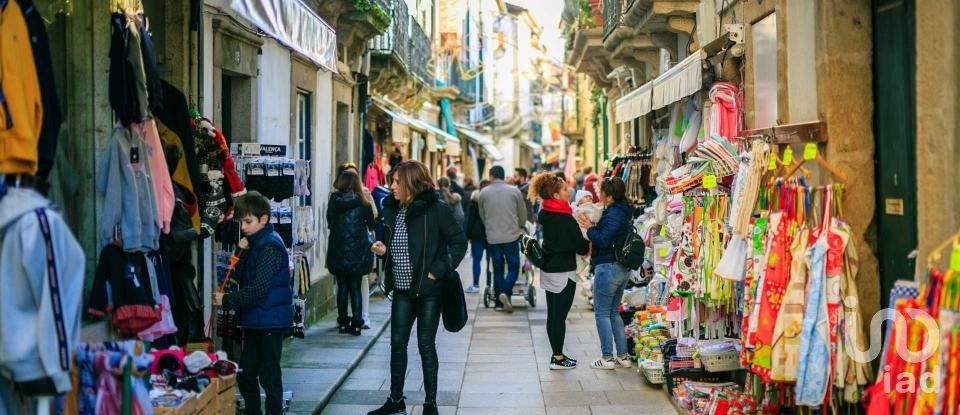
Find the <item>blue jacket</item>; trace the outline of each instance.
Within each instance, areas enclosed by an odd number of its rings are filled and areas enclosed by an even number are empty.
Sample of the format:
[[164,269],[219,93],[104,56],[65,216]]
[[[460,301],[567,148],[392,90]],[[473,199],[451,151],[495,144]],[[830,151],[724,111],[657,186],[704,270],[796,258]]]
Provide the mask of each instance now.
[[254,306],[242,308],[240,314],[240,327],[248,329],[289,329],[293,322],[293,293],[291,283],[291,276],[288,264],[289,260],[287,251],[282,239],[274,230],[272,224],[268,225],[256,233],[247,237],[249,245],[249,249],[241,267],[240,282],[241,287],[252,282],[258,256],[266,246],[272,245],[280,250],[283,254],[282,264],[271,277],[269,287],[263,299]]
[[626,202],[620,202],[610,205],[605,209],[599,222],[593,227],[589,229],[587,235],[592,244],[592,258],[590,263],[594,266],[616,262],[615,249],[621,246],[630,231],[630,223],[632,219],[632,210]]

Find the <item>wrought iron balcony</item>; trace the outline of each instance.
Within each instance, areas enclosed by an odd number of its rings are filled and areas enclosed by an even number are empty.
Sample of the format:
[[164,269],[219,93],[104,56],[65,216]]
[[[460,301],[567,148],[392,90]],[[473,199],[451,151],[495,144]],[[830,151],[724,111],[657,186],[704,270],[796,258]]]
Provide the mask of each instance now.
[[604,37],[608,36],[619,27],[624,25],[623,22],[624,13],[632,6],[635,0],[603,0],[603,17]]
[[380,3],[391,3],[386,6],[389,11],[391,18],[391,25],[384,33],[372,39],[369,44],[370,49],[373,54],[386,56],[394,58],[402,64],[406,64],[409,57],[409,45],[408,27],[410,19],[408,10],[405,1],[401,0],[375,0]]
[[408,56],[407,63],[412,74],[428,85],[433,86],[434,82],[434,77],[429,68],[429,62],[432,55],[430,38],[416,20],[411,17],[409,20],[409,39],[410,45],[408,49]]

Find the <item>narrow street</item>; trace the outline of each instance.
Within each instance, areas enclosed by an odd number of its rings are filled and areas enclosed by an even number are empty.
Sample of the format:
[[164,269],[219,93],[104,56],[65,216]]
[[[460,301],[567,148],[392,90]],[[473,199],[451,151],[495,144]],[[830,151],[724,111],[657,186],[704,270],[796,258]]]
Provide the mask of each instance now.
[[[506,314],[483,308],[480,294],[467,294],[468,305],[472,310],[468,326],[458,333],[450,333],[441,329],[437,339],[440,362],[438,404],[441,414],[529,415],[550,414],[674,414],[675,410],[662,390],[651,386],[633,369],[602,371],[589,368],[589,363],[599,355],[599,345],[592,311],[578,291],[577,299],[569,315],[565,350],[570,357],[579,360],[579,367],[573,370],[552,371],[547,367],[550,351],[545,328],[546,314],[544,293],[540,292],[536,308],[520,306],[520,298],[515,299],[515,313]],[[321,414],[327,415],[363,414],[381,405],[389,393],[390,327],[382,336],[335,394]],[[408,413],[419,414],[423,399],[422,374],[414,333],[411,338],[406,390]],[[465,283],[469,281],[469,256],[460,267],[461,274]]]

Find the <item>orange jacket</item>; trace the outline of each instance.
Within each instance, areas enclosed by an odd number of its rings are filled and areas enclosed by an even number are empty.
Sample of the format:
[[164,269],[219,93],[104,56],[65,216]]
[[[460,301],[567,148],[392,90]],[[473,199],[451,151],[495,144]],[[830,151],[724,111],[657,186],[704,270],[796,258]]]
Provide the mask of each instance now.
[[43,113],[40,89],[30,41],[30,37],[22,11],[17,1],[8,1],[0,16],[0,174],[36,173],[38,156],[38,143],[42,125]]

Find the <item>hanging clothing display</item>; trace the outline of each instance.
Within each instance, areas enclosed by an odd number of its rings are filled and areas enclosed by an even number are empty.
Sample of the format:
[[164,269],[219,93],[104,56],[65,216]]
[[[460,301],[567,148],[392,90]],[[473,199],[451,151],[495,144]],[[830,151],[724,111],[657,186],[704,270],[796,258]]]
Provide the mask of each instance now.
[[38,145],[44,121],[43,92],[40,85],[32,50],[31,38],[26,17],[19,1],[7,0],[0,14],[0,42],[4,45],[0,53],[0,62],[5,72],[0,82],[0,137],[0,142],[5,143],[0,150],[0,174],[33,174],[37,171],[38,159]]
[[16,0],[23,12],[29,36],[42,103],[43,115],[38,144],[38,159],[37,178],[46,179],[53,168],[62,120],[62,115],[53,71],[54,67],[51,56],[49,41],[44,21],[36,6],[32,0]]
[[153,179],[151,175],[150,159],[146,143],[137,130],[117,127],[113,131],[98,172],[97,186],[106,201],[102,208],[99,234],[101,247],[115,241],[120,241],[125,251],[150,251],[158,249],[161,226]]

